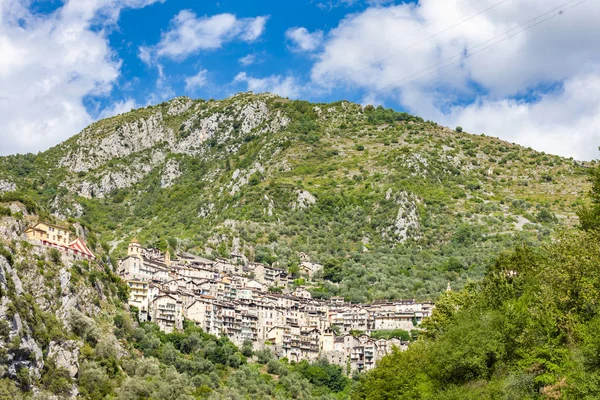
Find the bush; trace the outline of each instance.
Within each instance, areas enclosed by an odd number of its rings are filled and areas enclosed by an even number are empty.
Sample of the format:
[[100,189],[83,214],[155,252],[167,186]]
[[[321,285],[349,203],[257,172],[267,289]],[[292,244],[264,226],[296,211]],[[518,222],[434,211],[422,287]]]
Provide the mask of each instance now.
[[50,248],[49,254],[51,258],[51,259],[55,264],[59,264],[61,261],[62,256],[59,250],[52,248],[51,250]]
[[46,360],[44,367],[44,371],[40,382],[42,386],[57,396],[63,395],[67,395],[71,392],[72,382],[69,372],[65,368],[57,367],[53,360]]
[[456,132],[459,133],[463,132],[463,128],[461,126],[457,126],[455,129]]

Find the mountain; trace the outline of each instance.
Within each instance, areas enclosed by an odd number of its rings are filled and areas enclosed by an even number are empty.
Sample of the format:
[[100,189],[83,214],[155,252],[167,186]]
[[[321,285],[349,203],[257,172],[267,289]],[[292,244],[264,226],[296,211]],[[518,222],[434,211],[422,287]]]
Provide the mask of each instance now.
[[375,369],[364,375],[352,392],[352,399],[548,399],[595,399],[600,397],[600,309],[598,303],[600,296],[599,252],[600,228],[600,168],[595,167],[591,174],[593,186],[590,206],[583,207],[578,214],[581,218],[581,231],[562,232],[554,236],[554,240],[539,247],[519,246],[501,255],[480,281],[472,283],[459,292],[447,292],[440,298],[432,315],[424,324],[420,339],[404,352],[396,351],[382,359]]
[[249,260],[278,265],[294,272],[301,252],[327,266],[322,282],[310,289],[315,297],[342,295],[353,301],[405,297],[436,298],[449,284],[460,289],[470,278],[480,278],[497,254],[517,243],[538,244],[548,240],[554,230],[577,225],[576,210],[583,202],[580,195],[588,189],[584,163],[539,152],[490,137],[447,128],[409,114],[342,101],[328,104],[293,101],[269,94],[242,93],[220,101],[180,98],[99,121],[45,153],[0,157],[0,192],[39,204],[42,216],[78,223],[94,232],[89,238],[93,246],[100,244],[115,257],[122,255],[132,236],[148,245],[212,257],[238,254]]

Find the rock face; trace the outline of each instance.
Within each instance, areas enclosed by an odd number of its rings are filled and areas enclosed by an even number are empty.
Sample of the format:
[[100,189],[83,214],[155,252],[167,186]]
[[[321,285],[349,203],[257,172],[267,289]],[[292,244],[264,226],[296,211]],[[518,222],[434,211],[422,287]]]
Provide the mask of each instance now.
[[169,160],[165,165],[160,185],[163,188],[171,187],[174,182],[181,174],[180,167],[178,162],[174,160]]
[[169,108],[167,113],[170,115],[179,115],[185,112],[193,105],[193,101],[186,97],[179,97],[174,99],[169,102]]
[[[395,199],[399,207],[394,225],[387,230],[398,242],[405,242],[409,237],[416,239],[420,238],[419,231],[419,218],[416,204],[419,202],[415,196],[407,192],[401,192]],[[391,198],[391,191],[386,192],[386,199]]]
[[8,192],[16,190],[16,185],[12,182],[5,180],[0,180],[0,194],[5,193],[3,192]]
[[60,343],[52,341],[49,345],[48,354],[48,358],[54,361],[57,367],[61,367],[67,370],[72,379],[76,376],[79,370],[79,358],[81,343],[74,340],[67,340],[67,341]]
[[[44,366],[43,352],[37,342],[33,339],[30,327],[24,323],[23,317],[16,311],[11,317],[8,307],[8,298],[3,297],[0,312],[0,320],[9,321],[10,331],[8,335],[9,340],[15,340],[16,336],[20,338],[17,342],[19,347],[12,346],[7,355],[8,373],[9,376],[15,377],[24,369],[32,379],[39,379]],[[3,293],[11,291],[17,296],[23,295],[23,286],[20,279],[5,257],[0,256],[0,283]]]
[[[194,101],[185,97],[180,97],[158,106],[139,110],[93,124],[85,129],[80,135],[63,145],[64,155],[58,163],[74,174],[62,184],[70,191],[87,198],[97,197],[102,198],[114,190],[130,187],[145,178],[149,173],[158,168],[161,175],[160,187],[169,188],[181,174],[178,161],[170,160],[165,164],[165,160],[169,154],[185,154],[203,157],[207,152],[207,141],[212,145],[225,143],[233,138],[239,139],[248,135],[258,136],[279,131],[289,125],[290,119],[282,110],[271,110],[265,101],[270,95],[262,95],[258,98],[240,94],[227,101]],[[247,178],[259,168],[242,175],[232,190],[233,194],[247,183]],[[0,192],[14,187],[0,180]],[[227,148],[227,152],[236,152],[240,146],[239,142]],[[55,215],[65,217],[70,214],[59,211]]]
[[61,160],[60,165],[67,167],[73,172],[86,172],[96,168],[115,158],[125,157],[130,155],[153,147],[159,143],[172,140],[172,133],[163,126],[163,114],[159,111],[151,116],[118,126],[114,131],[109,133],[94,131],[93,125],[85,129],[77,140],[77,148],[69,153]]
[[292,207],[293,208],[302,208],[300,209],[307,208],[307,207],[316,203],[316,199],[312,194],[307,191],[303,190],[299,190],[296,202]]
[[[35,245],[24,246],[19,236],[15,236],[11,230],[5,231],[0,229],[0,243],[12,242],[10,247],[1,246],[9,252],[0,256],[0,324],[4,326],[0,333],[0,348],[5,354],[2,363],[5,367],[1,373],[6,377],[23,381],[27,375],[31,384],[30,390],[36,394],[36,398],[55,398],[36,386],[43,374],[49,362],[68,371],[70,377],[75,378],[79,371],[79,356],[83,341],[71,337],[83,337],[80,326],[74,326],[72,315],[81,315],[80,321],[85,321],[87,332],[94,332],[100,339],[116,341],[112,332],[100,332],[94,320],[89,317],[101,313],[98,305],[102,299],[106,300],[105,288],[103,282],[98,282],[92,287],[89,282],[73,280],[71,276],[73,261],[64,255],[59,263],[52,262],[47,248]],[[43,315],[55,315],[58,321],[52,329],[60,329],[59,339],[48,342],[49,331],[45,331],[46,325],[38,323],[47,317]],[[13,216],[0,218],[0,227],[17,227],[20,233],[25,225]],[[72,385],[70,394],[59,398],[76,398],[78,394],[76,385]],[[89,272],[100,266],[89,263],[87,267]]]

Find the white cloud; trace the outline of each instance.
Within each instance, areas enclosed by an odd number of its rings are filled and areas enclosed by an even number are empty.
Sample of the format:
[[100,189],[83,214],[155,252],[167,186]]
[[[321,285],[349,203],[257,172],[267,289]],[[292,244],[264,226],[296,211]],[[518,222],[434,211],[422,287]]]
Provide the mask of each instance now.
[[[587,2],[473,57],[463,58],[458,65],[437,71],[430,67],[513,28],[565,2],[561,0],[532,0],[525,5],[507,1],[483,13],[491,4],[476,4],[465,8],[463,0],[420,0],[417,4],[407,3],[385,7],[370,8],[360,13],[350,14],[328,33],[311,71],[311,82],[329,90],[342,88],[363,90],[367,95],[388,102],[397,102],[421,116],[439,121],[459,120],[464,129],[485,132],[559,154],[590,158],[589,146],[580,147],[599,138],[589,129],[578,128],[581,141],[564,146],[560,142],[575,135],[560,128],[552,129],[539,117],[577,90],[573,83],[583,79],[590,80],[586,69],[600,65],[600,55],[595,38],[600,36],[600,4]],[[585,113],[573,108],[572,113],[553,114],[554,127],[574,126],[594,118],[598,110],[585,107]],[[533,90],[540,91],[536,103],[513,100],[526,97]],[[506,114],[493,118],[493,110],[504,112],[519,121],[508,127]],[[376,90],[388,85],[404,85],[394,90]],[[410,82],[424,71],[433,72],[420,80]],[[565,88],[558,92],[548,92],[547,87]],[[538,121],[541,128],[534,129]],[[451,29],[446,29],[463,21]]]
[[301,52],[309,52],[317,50],[320,46],[323,40],[323,31],[319,30],[311,33],[304,27],[293,27],[295,28],[290,28],[285,32],[285,36],[288,40],[292,42],[291,50]]
[[253,18],[238,18],[232,14],[225,13],[212,16],[199,17],[190,10],[182,10],[170,21],[170,29],[162,35],[160,42],[154,46],[140,48],[140,58],[145,61],[151,59],[151,54],[155,57],[164,57],[178,60],[183,59],[202,50],[212,50],[220,48],[224,43],[236,40],[252,42],[258,39],[264,33],[267,16],[260,16]]
[[107,118],[128,112],[141,106],[132,98],[127,98],[127,99],[115,102],[110,106],[106,108],[101,111],[98,117],[100,119]]
[[28,7],[29,2],[14,0],[5,0],[0,3],[0,133],[3,143],[0,154],[43,150],[75,134],[93,120],[83,103],[83,99],[90,95],[95,96],[108,94],[119,75],[121,63],[110,47],[106,35],[118,19],[120,11],[127,7],[142,7],[156,0],[103,0],[81,1],[69,0],[53,12],[44,15],[32,12]]
[[248,76],[245,72],[240,72],[234,79],[234,83],[245,83],[248,91],[259,93],[267,92],[276,94],[283,97],[297,98],[300,93],[300,86],[294,77],[290,76],[284,77],[280,75],[274,75],[264,78],[256,78]]
[[450,126],[461,125],[473,133],[485,133],[543,151],[574,157],[578,159],[594,159],[599,157],[598,150],[600,143],[600,101],[600,64],[596,67],[566,80],[563,86],[557,90],[542,94],[536,101],[528,102],[509,99],[494,100],[487,98],[483,98],[470,105],[452,107],[449,113],[441,118]]
[[205,69],[201,69],[196,75],[188,77],[185,80],[186,85],[185,86],[186,91],[190,92],[202,87],[206,85],[207,81],[207,77],[208,71]]
[[243,57],[242,57],[238,60],[242,65],[247,66],[252,64],[256,62],[256,55],[254,54],[249,54]]

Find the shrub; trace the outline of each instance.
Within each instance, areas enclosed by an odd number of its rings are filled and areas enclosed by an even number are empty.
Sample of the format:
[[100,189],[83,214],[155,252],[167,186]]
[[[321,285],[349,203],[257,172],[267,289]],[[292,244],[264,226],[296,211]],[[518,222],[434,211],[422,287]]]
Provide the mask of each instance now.
[[55,264],[59,264],[62,256],[59,250],[52,248],[54,249],[50,249],[49,254],[51,258],[51,259]]

